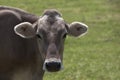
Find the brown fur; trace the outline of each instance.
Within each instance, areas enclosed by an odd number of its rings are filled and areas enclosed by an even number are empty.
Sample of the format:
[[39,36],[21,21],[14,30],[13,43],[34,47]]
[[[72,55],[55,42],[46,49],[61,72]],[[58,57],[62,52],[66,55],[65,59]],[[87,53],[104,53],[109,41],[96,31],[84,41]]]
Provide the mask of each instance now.
[[64,48],[64,43],[66,36],[67,33],[76,37],[86,32],[87,31],[87,27],[86,25],[79,22],[75,22],[69,25],[67,25],[61,16],[61,15],[58,11],[54,10],[49,10],[45,11],[41,17],[39,17],[37,16],[22,10],[10,7],[2,6],[0,8],[0,80],[43,80],[44,71],[48,71],[53,72],[59,71],[62,67],[63,52]]
[[[29,68],[30,75],[34,76],[32,77],[36,76],[35,78],[39,77],[39,80],[42,80],[42,78],[44,71],[42,70],[42,66],[43,62],[40,57],[39,54],[39,51],[37,46],[37,42],[35,38],[29,39],[24,39],[16,35],[14,31],[14,26],[22,22],[29,22],[33,23],[38,20],[38,17],[34,15],[23,11],[18,9],[6,7],[1,6],[3,7],[0,7],[0,80],[14,80],[14,73],[15,75],[18,71],[22,69],[23,70]],[[24,71],[20,73],[22,74],[26,73]],[[39,65],[36,64],[39,63]],[[39,55],[39,59],[38,58]],[[37,78],[36,80],[38,80]],[[35,75],[32,75],[33,74]]]

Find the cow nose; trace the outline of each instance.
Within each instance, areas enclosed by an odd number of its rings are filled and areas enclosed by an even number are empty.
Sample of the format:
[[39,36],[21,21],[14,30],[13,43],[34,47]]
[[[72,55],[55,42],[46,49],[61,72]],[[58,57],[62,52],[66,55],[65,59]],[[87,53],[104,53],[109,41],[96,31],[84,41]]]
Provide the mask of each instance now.
[[61,62],[46,62],[45,65],[47,71],[52,72],[56,72],[60,70],[61,68]]
[[63,69],[62,63],[60,59],[54,58],[48,58],[50,59],[46,59],[43,66],[43,70],[50,72],[56,72],[62,69]]

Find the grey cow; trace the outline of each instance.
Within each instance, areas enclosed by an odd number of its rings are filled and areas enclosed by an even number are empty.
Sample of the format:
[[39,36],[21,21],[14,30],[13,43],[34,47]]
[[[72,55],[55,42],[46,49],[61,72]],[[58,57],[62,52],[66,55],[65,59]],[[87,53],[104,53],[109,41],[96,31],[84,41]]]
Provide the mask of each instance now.
[[67,35],[70,35],[76,37],[80,36],[86,33],[88,26],[80,22],[74,22],[70,24],[67,24],[64,20],[59,12],[53,9],[45,10],[42,16],[38,17],[39,16],[34,15],[22,10],[15,8],[3,6],[0,6],[0,80],[43,80],[44,71],[55,72],[61,70],[61,69],[63,66],[62,62],[64,46],[64,42]]

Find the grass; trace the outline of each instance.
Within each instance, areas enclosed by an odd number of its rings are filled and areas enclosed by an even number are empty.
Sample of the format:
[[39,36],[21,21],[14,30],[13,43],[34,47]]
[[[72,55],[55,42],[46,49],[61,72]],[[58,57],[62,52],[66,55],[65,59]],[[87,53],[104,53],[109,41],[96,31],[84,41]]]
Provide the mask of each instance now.
[[64,60],[64,70],[60,72],[56,73],[46,73],[44,77],[44,80],[120,80],[120,10],[119,8],[120,4],[120,0],[25,0],[0,0],[0,5],[4,5],[16,7],[26,10],[37,15],[41,15],[44,9],[54,8],[57,9],[62,13],[65,20],[70,23],[73,21],[80,21],[86,23],[89,27],[89,29],[88,34],[80,38],[76,38],[70,37],[67,38],[65,43]]

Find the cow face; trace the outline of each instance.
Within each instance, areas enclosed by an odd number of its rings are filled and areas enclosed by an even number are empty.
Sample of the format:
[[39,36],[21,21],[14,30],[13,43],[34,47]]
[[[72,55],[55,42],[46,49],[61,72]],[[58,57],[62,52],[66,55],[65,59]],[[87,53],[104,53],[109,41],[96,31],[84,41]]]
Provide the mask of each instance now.
[[41,55],[44,61],[43,68],[45,70],[52,72],[59,71],[62,67],[62,62],[64,46],[64,42],[67,34],[72,36],[77,37],[84,34],[87,30],[87,25],[84,24],[79,22],[74,22],[69,25],[70,24],[66,24],[60,14],[61,13],[59,13],[55,10],[47,10],[47,12],[46,10],[41,18],[40,16],[40,19],[34,24],[32,24],[28,22],[24,22],[17,25],[16,25],[14,29],[15,33],[23,38],[33,38],[33,37],[37,39],[38,44]]

